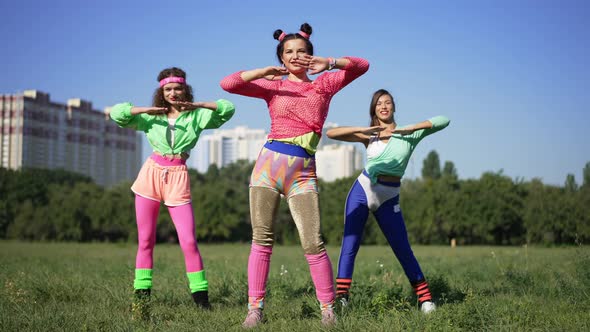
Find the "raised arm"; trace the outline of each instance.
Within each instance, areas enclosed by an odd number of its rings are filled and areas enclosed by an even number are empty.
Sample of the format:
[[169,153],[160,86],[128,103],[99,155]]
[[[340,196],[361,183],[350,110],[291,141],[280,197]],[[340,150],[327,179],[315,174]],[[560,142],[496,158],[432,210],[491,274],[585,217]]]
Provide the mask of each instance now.
[[285,67],[275,66],[269,66],[263,68],[255,69],[241,72],[240,76],[244,81],[249,82],[258,79],[264,78],[271,81],[281,77],[290,73]]
[[437,116],[432,118],[413,125],[397,128],[392,131],[392,135],[393,134],[409,135],[415,133],[421,138],[429,135],[441,130],[445,128],[449,125],[450,121],[447,117],[443,116]]
[[[323,87],[334,94],[368,71],[369,67],[369,62],[365,59],[353,57],[343,57],[334,60],[335,68],[340,70],[333,72],[322,73],[321,80]],[[324,62],[331,60],[327,60],[331,58],[322,58]]]
[[367,146],[371,135],[384,130],[385,128],[378,126],[374,126],[372,127],[340,127],[329,129],[326,134],[329,138],[337,140],[352,142],[360,142]]
[[266,99],[270,96],[269,92],[273,90],[276,85],[274,81],[280,79],[284,75],[288,75],[288,71],[286,68],[275,66],[270,66],[268,67],[237,72],[226,77],[220,82],[221,88],[228,92],[245,96]]
[[165,113],[168,109],[164,107],[140,107],[134,106],[130,103],[127,102],[114,105],[109,116],[121,127],[130,128],[143,131],[150,115]]
[[196,125],[203,129],[211,129],[218,128],[226,122],[233,116],[235,112],[235,108],[234,104],[227,100],[223,99],[220,99],[214,102],[206,102],[194,103],[199,105],[199,109],[195,110],[199,112],[196,118]]

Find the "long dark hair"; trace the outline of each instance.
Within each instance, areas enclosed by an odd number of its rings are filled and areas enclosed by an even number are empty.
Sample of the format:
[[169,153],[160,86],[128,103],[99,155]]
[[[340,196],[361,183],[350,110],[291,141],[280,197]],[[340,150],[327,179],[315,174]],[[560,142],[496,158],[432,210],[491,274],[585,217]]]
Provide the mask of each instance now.
[[395,102],[393,97],[387,90],[383,89],[379,89],[374,93],[371,101],[369,114],[370,116],[370,126],[376,126],[380,125],[378,118],[375,111],[376,111],[376,106],[379,99],[381,97],[384,95],[387,95],[391,97],[393,106],[392,113],[393,121],[395,124],[395,120],[393,116],[395,112]]
[[[182,69],[175,67],[163,69],[158,75],[157,78],[158,84],[163,79],[169,77],[182,77],[186,80],[186,73]],[[153,95],[153,99],[152,106],[159,107],[168,107],[171,105],[165,101],[162,87],[158,87],[155,91]],[[183,101],[193,102],[192,87],[186,83],[183,84],[185,91],[184,97]]]
[[[313,45],[308,38],[303,37],[302,35],[298,33],[292,33],[286,34],[284,38],[280,40],[277,46],[276,53],[279,63],[283,64],[282,63],[282,56],[284,49],[284,43],[289,40],[296,39],[303,39],[306,44],[306,50],[309,55],[313,55]],[[311,36],[312,32],[312,27],[307,23],[301,24],[300,30],[309,36]],[[283,32],[281,29],[277,29],[273,34],[274,39],[279,40],[279,38]]]

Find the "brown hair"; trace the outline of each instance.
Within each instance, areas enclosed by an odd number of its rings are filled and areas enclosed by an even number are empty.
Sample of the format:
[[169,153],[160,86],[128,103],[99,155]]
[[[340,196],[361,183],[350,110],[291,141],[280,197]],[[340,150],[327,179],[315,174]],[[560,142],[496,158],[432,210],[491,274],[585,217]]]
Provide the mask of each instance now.
[[[158,75],[157,78],[158,84],[163,79],[169,77],[183,77],[186,81],[186,73],[182,69],[175,67],[163,69]],[[155,91],[153,95],[153,99],[152,106],[159,107],[168,107],[171,105],[165,101],[163,94],[163,88],[159,86]],[[193,102],[192,87],[185,83],[183,85],[185,90],[184,99],[183,101]]]

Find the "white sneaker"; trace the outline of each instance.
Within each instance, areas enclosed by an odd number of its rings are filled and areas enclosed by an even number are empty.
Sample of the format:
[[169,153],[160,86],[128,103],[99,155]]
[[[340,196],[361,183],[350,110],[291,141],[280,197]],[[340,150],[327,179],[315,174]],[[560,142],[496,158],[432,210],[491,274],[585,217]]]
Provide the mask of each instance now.
[[420,308],[423,313],[427,314],[436,310],[436,306],[433,302],[429,301],[426,301],[422,303],[421,308]]
[[342,296],[338,297],[337,295],[336,300],[336,302],[343,308],[347,307],[349,302],[348,301],[348,296]]

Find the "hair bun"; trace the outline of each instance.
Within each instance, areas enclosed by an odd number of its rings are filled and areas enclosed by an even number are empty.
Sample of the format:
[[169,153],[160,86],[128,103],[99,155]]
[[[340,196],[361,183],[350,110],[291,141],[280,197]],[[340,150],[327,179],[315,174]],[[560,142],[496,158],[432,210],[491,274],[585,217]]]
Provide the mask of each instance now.
[[311,36],[313,30],[311,26],[307,23],[303,23],[300,28],[300,32],[301,31]]
[[273,38],[276,40],[279,40],[279,38],[283,32],[281,29],[276,29],[278,30],[275,30],[273,34]]

